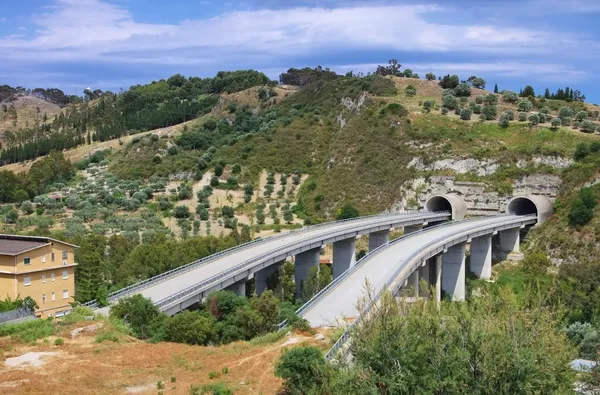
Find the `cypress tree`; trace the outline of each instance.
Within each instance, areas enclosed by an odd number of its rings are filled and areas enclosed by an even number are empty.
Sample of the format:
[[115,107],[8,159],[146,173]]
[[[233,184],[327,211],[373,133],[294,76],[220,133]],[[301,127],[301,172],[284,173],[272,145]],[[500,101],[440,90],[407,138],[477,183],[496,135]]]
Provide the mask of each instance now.
[[494,93],[499,93],[498,86],[499,85],[495,84],[494,91]]

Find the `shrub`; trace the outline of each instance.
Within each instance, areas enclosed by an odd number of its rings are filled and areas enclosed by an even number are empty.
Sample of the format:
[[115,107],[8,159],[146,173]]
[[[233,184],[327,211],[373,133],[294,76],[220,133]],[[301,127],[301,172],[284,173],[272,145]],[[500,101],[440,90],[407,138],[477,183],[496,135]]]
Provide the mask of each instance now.
[[32,202],[27,200],[21,203],[21,207],[20,207],[23,212],[24,213],[28,215],[33,213],[35,208]]
[[583,120],[585,121],[581,122],[581,130],[587,133],[591,133],[595,132],[596,128],[596,127],[595,123],[590,120]]
[[173,210],[173,216],[180,219],[189,218],[190,216],[190,212],[188,207],[183,205],[179,205],[181,206],[176,206]]
[[165,320],[165,340],[193,345],[205,345],[215,338],[217,334],[215,325],[217,321],[211,316],[203,315],[196,311],[184,311]]
[[560,118],[562,122],[562,125],[566,125],[570,124],[571,117],[573,117],[574,113],[574,112],[571,107],[563,106],[559,108],[558,114],[558,118]]
[[214,168],[214,172],[215,176],[220,177],[223,173],[224,168],[223,167],[220,163],[217,163]]
[[328,374],[327,364],[319,349],[312,346],[307,346],[303,347],[296,347],[284,353],[277,362],[275,368],[275,375],[284,380],[284,386],[289,393],[294,394],[305,394],[320,393],[324,387],[327,380]]
[[539,119],[539,123],[543,123],[547,122],[547,115],[543,113],[538,113],[537,115]]
[[490,93],[483,98],[484,103],[490,105],[497,105],[498,103],[498,97],[494,94],[492,94]]
[[460,97],[467,97],[471,95],[471,88],[468,84],[464,83],[460,83],[454,88],[454,92],[455,96]]
[[462,109],[460,114],[460,118],[463,120],[470,120],[471,118],[471,110],[469,109]]
[[408,85],[405,89],[405,94],[407,97],[411,97],[416,95],[416,88],[412,85]]
[[545,106],[543,107],[538,111],[541,113],[543,113],[547,115],[550,114],[551,110],[549,107]]
[[478,104],[483,104],[484,101],[482,96],[477,96],[475,99],[475,103]]
[[207,169],[208,165],[207,161],[204,159],[200,159],[197,166],[200,171],[203,171]]
[[572,226],[582,226],[588,223],[592,219],[593,215],[593,210],[587,207],[581,200],[578,199],[573,202],[568,216],[569,220],[569,224]]
[[133,295],[135,296],[120,299],[117,303],[112,305],[110,311],[110,317],[123,319],[137,337],[141,339],[149,338],[152,334],[149,329],[151,322],[162,314],[150,299],[144,297],[140,294]]
[[351,204],[347,203],[337,210],[336,215],[336,220],[340,220],[354,218],[359,217],[359,213],[357,209],[354,208]]
[[588,114],[587,111],[582,110],[582,111],[577,112],[576,116],[575,114],[575,119],[581,122],[582,121],[586,120],[588,118]]
[[219,183],[219,178],[216,176],[212,176],[210,182],[210,186],[215,187],[219,186],[220,182]]
[[553,118],[551,122],[551,127],[554,129],[560,128],[562,126],[562,122],[561,118],[555,117],[557,118]]
[[574,158],[577,162],[585,158],[589,153],[588,147],[586,143],[580,142],[582,143],[578,143],[574,152]]
[[29,200],[29,195],[25,190],[21,189],[17,190],[16,190],[13,195],[13,200],[18,203],[22,203],[24,201]]
[[600,141],[594,141],[590,143],[590,152],[596,152],[594,153],[600,152]]
[[54,345],[59,346],[65,345],[64,344],[64,340],[63,339],[59,337],[60,338],[56,338],[54,342]]
[[507,103],[514,103],[518,101],[518,95],[514,92],[506,90],[502,93],[502,95],[503,101]]
[[481,119],[488,120],[492,120],[496,118],[497,114],[497,106],[495,105],[485,105],[482,109]]
[[522,99],[520,100],[519,101],[517,107],[519,111],[526,112],[528,112],[532,110],[533,109],[533,105],[532,102],[526,99]]
[[528,121],[527,120],[527,113],[523,112],[519,112],[518,115],[518,120],[522,122]]
[[238,163],[237,163],[232,166],[232,172],[233,174],[237,174],[241,173],[241,165]]
[[537,114],[531,114],[528,118],[530,125],[534,126],[538,124],[539,122],[539,118]]
[[9,212],[5,214],[5,219],[6,223],[11,224],[16,224],[17,221],[19,216],[18,212],[15,210],[10,210]]
[[509,121],[513,121],[514,119],[514,111],[509,109],[510,110],[505,110],[502,115],[505,115],[507,117]]
[[426,77],[426,79],[430,81],[432,80],[436,80],[436,75],[434,73],[428,72],[430,73],[427,73],[425,77]]
[[452,110],[456,109],[458,105],[458,100],[454,95],[452,91],[445,90],[443,94],[442,101],[442,106],[447,109]]
[[542,275],[546,274],[548,269],[551,265],[551,263],[547,256],[542,253],[531,253],[526,256],[522,263],[524,272],[535,275]]
[[221,215],[224,217],[233,218],[234,216],[234,211],[233,207],[227,206],[223,206],[221,209]]
[[444,107],[441,110],[441,114],[443,115],[447,115],[448,111],[448,108]]
[[510,123],[510,119],[509,118],[506,114],[502,114],[499,119],[499,124],[502,128],[506,128],[508,127]]
[[429,100],[428,100],[423,103],[423,107],[426,111],[428,114],[435,106],[435,101]]

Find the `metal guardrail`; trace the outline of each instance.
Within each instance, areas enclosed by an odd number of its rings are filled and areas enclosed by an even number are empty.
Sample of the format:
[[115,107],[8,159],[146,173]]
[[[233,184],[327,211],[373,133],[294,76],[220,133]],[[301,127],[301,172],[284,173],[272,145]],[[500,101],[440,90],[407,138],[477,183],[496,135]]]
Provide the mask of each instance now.
[[[348,340],[354,327],[359,323],[361,319],[369,313],[373,307],[379,300],[384,291],[388,289],[406,267],[406,265],[413,261],[424,251],[430,248],[431,245],[448,239],[448,236],[442,236],[423,246],[418,249],[405,260],[394,273],[391,277],[372,299],[362,312],[358,314],[355,320],[348,326],[343,334],[326,354],[325,358],[330,361],[340,348],[341,349]],[[472,229],[468,229],[452,237],[454,238],[458,238],[466,236],[474,230]],[[512,220],[492,224],[495,226],[501,226],[512,222]],[[522,217],[538,217],[534,214],[532,215],[527,215],[519,216],[520,221],[513,221],[516,222],[522,222]],[[514,215],[508,214],[503,215],[512,217]]]
[[[321,228],[333,226],[352,221],[359,221],[379,217],[388,217],[391,215],[397,216],[417,213],[421,214],[430,213],[447,213],[445,212],[431,212],[422,210],[403,213],[384,213],[323,223],[319,224],[292,230],[288,232],[265,238],[259,238],[249,242],[227,249],[197,260],[185,265],[175,268],[150,278],[131,285],[109,294],[108,299],[109,303],[119,298],[136,292],[175,276],[197,268],[203,265],[211,262],[224,255],[253,246],[259,243],[270,241],[297,233],[306,232]],[[97,299],[92,300],[82,305],[94,308],[98,307]]]
[[[323,240],[323,235],[318,235],[308,239],[300,241],[268,251],[258,256],[245,261],[233,267],[200,282],[177,293],[156,302],[155,305],[160,308],[165,306],[188,295],[196,292],[200,289],[245,268],[258,261],[265,259],[266,256],[275,254],[292,249],[296,247]],[[420,218],[426,219],[444,214],[450,214],[446,211],[435,212],[423,211],[406,215],[406,219]],[[329,238],[348,233],[350,231],[346,229],[327,235],[327,238]],[[380,224],[389,222],[389,218],[365,225],[367,227],[372,227]]]
[[0,312],[0,323],[3,323],[30,316],[31,316],[35,315],[33,311],[25,307],[22,307],[17,309],[5,312]]

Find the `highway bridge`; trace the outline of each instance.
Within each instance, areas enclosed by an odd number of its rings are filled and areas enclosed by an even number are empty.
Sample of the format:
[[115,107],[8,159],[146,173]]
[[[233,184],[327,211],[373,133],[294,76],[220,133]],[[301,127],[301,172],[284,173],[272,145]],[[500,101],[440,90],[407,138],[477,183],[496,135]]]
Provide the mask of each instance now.
[[[303,281],[307,278],[310,268],[318,264],[320,260],[320,250],[324,244],[333,243],[333,266],[334,278],[338,277],[351,266],[354,255],[354,243],[357,236],[368,234],[370,251],[388,242],[390,229],[404,227],[406,234],[418,230],[424,226],[453,219],[450,205],[440,205],[440,210],[432,211],[427,210],[401,213],[390,213],[327,223],[310,227],[268,238],[256,240],[210,256],[133,285],[109,295],[108,302],[113,303],[123,297],[140,294],[153,300],[162,311],[172,315],[200,301],[212,292],[223,289],[229,289],[244,295],[247,279],[254,278],[258,295],[267,287],[267,278],[275,273],[288,257],[295,256],[295,278],[297,286],[297,294],[300,295]],[[86,304],[92,307],[97,307],[96,301]],[[104,308],[99,312],[107,312],[108,308]]]

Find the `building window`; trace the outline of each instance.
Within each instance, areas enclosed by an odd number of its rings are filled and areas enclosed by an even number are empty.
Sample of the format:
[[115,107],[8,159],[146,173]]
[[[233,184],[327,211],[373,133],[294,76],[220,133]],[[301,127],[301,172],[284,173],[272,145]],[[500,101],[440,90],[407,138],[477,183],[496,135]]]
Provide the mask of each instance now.
[[42,255],[42,263],[45,263],[46,261],[46,255],[44,255],[46,254]]
[[62,259],[64,260],[68,259],[68,251],[62,251]]
[[51,261],[54,262],[55,260],[55,254],[53,251],[51,254]]
[[45,305],[46,301],[46,294],[42,294],[42,303],[44,303]]
[[24,286],[30,286],[31,284],[31,277],[27,276],[25,277],[24,278]]
[[55,301],[55,292],[52,292],[51,297],[51,301]]
[[66,270],[65,269],[62,273],[62,279],[68,279],[68,271]]
[[46,275],[44,274],[43,273],[41,277],[42,283],[46,283]]
[[68,290],[63,290],[63,299],[67,299],[69,298],[69,294]]
[[54,272],[51,272],[51,281],[54,281],[55,279],[55,277]]
[[29,257],[25,257],[24,259],[24,263],[25,265],[29,265],[31,262],[31,258]]

